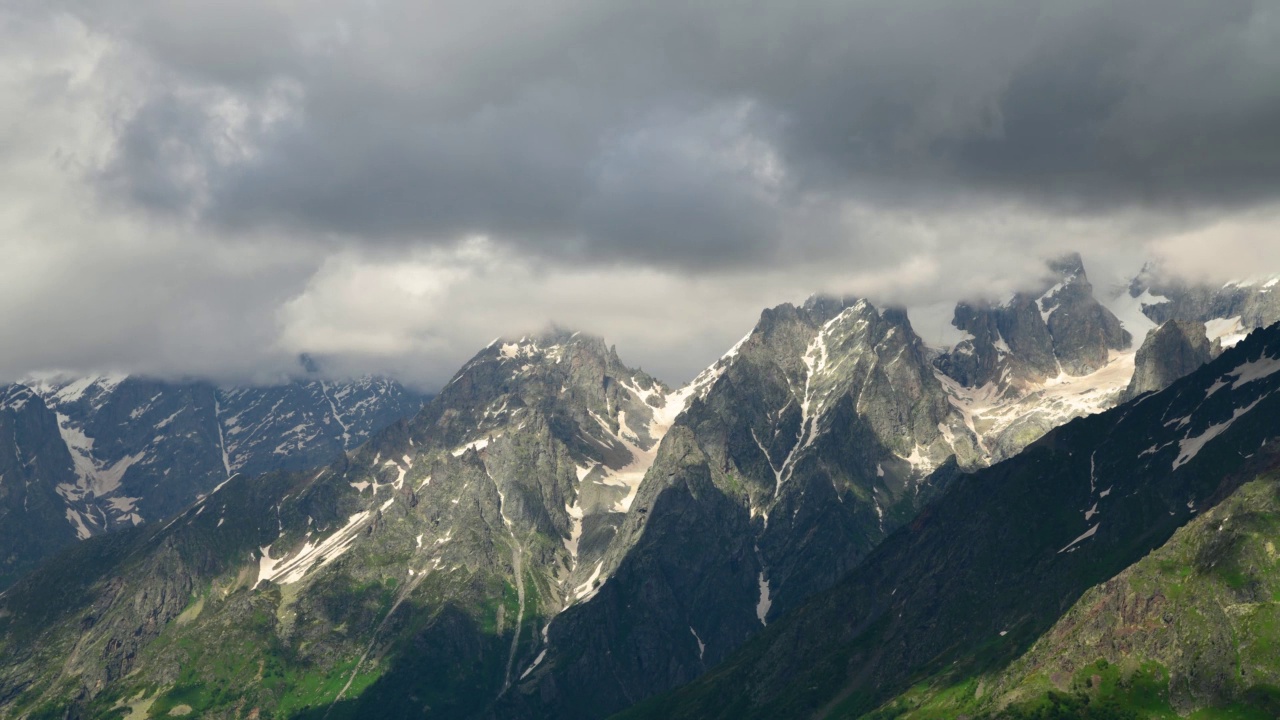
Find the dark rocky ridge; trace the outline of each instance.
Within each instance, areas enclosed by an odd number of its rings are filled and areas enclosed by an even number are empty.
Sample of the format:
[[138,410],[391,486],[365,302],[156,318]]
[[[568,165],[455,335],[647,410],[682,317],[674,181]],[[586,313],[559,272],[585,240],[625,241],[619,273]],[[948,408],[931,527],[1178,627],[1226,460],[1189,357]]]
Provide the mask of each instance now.
[[[1272,599],[1280,589],[1274,556],[1280,510],[1280,476],[1266,472],[1217,505],[1199,513],[1166,543],[1116,576],[1088,590],[1024,655],[1004,669],[984,676],[986,693],[980,698],[959,696],[971,706],[994,708],[1039,704],[1048,692],[1077,694],[1083,678],[1106,677],[1092,697],[1094,705],[1138,706],[1147,712],[1163,710],[1167,716],[1212,715],[1198,711],[1230,708],[1235,716],[1271,718],[1279,711],[1274,692],[1280,673],[1273,649],[1278,639]],[[1137,686],[1146,692],[1130,693]]]

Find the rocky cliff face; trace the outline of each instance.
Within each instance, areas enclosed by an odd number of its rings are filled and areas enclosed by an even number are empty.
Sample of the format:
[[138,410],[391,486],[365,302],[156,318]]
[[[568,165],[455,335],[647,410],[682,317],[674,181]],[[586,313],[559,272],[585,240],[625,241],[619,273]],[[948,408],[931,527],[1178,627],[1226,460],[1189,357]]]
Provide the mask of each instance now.
[[[518,525],[555,537],[567,555],[562,562],[571,570],[565,580],[599,581],[603,554],[635,500],[641,480],[654,461],[658,445],[682,407],[681,398],[645,372],[627,367],[601,338],[557,330],[538,337],[494,343],[467,364],[411,426],[409,438],[418,448],[447,450],[451,455],[475,451],[498,477],[511,479],[509,514]],[[531,432],[543,434],[543,441],[554,444],[565,468],[544,474],[522,444]],[[586,593],[566,592],[562,600],[570,603]]]
[[[961,303],[956,307],[954,325],[969,337],[941,353],[933,362],[952,402],[963,412],[969,429],[980,438],[980,449],[991,462],[1011,457],[1046,432],[1070,420],[1107,409],[1119,401],[1133,372],[1132,336],[1117,317],[1096,299],[1079,256],[1072,254],[1048,263],[1048,276],[1035,291],[1018,293],[1001,305]],[[1135,329],[1151,322],[1135,309]]]
[[1144,393],[1159,391],[1210,361],[1222,351],[1219,341],[1210,342],[1205,334],[1203,324],[1178,320],[1167,321],[1150,333],[1136,355],[1134,374],[1124,394],[1124,399],[1132,399]]
[[47,409],[39,397],[25,387],[0,388],[0,549],[0,587],[6,587],[40,559],[75,541],[74,529],[68,524],[66,504],[56,491],[56,487],[74,474],[72,459],[58,432],[57,417]]

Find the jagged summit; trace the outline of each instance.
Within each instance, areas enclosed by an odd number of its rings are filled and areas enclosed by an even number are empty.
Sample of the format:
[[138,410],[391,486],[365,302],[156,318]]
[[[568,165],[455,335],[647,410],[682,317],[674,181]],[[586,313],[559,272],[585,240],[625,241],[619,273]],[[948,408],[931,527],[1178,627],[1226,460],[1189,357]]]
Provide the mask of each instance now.
[[957,469],[980,462],[980,450],[961,413],[949,403],[903,310],[880,310],[866,300],[818,295],[800,305],[784,304],[763,311],[753,330],[678,394],[687,398],[685,408],[666,437],[604,562],[601,578],[608,578],[592,601],[563,614],[549,628],[547,654],[494,710],[498,717],[600,717],[620,708],[625,697],[642,697],[692,678],[805,598],[830,586],[887,534],[906,521]]
[[1070,254],[1046,263],[1051,275],[1037,291],[1018,291],[1007,301],[997,305],[985,302],[959,303],[952,324],[969,335],[935,362],[941,371],[964,386],[973,388],[994,384],[1006,395],[1019,394],[1046,380],[1064,375],[1079,376],[1096,372],[1107,365],[1113,352],[1129,349],[1133,339],[1113,313],[1095,299],[1081,257],[1077,254]]
[[[1118,401],[1133,375],[1132,336],[1118,317],[1095,298],[1080,255],[1072,253],[1046,263],[1047,274],[1035,289],[1017,292],[1003,303],[963,302],[957,305],[953,324],[968,336],[932,361],[952,402],[965,414],[967,423],[982,440],[982,447],[990,461],[1009,457],[1051,429],[1071,419],[1108,409]],[[1151,322],[1141,315],[1143,321],[1129,323],[1134,327]]]

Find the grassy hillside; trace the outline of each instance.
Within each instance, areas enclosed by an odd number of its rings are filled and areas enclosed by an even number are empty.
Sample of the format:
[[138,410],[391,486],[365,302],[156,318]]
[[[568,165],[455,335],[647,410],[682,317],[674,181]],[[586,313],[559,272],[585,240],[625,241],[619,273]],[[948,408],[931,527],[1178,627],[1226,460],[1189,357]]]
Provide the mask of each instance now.
[[961,716],[1019,719],[1067,717],[1110,718],[1280,718],[1280,523],[1280,478],[1271,474],[1250,483],[1179,530],[1170,541],[1116,577],[1089,590],[1029,651],[1006,669],[951,685],[941,678],[925,682],[868,716],[877,720],[939,720]]

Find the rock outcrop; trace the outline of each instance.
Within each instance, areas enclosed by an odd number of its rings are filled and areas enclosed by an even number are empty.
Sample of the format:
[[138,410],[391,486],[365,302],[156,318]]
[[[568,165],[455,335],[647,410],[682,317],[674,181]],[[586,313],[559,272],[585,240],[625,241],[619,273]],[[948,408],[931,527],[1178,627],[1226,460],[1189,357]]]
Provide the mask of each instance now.
[[1212,343],[1207,339],[1202,323],[1172,320],[1166,322],[1150,333],[1136,355],[1134,374],[1124,395],[1124,399],[1131,399],[1143,393],[1159,391],[1207,363],[1221,352],[1221,345],[1216,341]]

